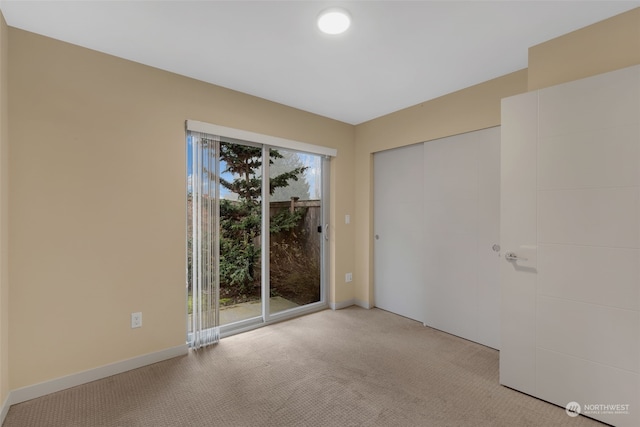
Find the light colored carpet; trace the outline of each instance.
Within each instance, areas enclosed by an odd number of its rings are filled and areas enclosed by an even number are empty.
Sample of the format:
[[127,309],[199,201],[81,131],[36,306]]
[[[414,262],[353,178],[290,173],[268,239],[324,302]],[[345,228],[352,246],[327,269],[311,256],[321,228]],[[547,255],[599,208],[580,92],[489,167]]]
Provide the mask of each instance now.
[[159,363],[19,404],[10,408],[4,427],[45,426],[49,427],[132,426],[474,426],[602,426],[597,422],[583,417],[571,418],[560,408],[498,385],[498,351],[423,326],[419,323],[378,309],[366,310],[353,307],[338,311],[324,311],[224,339],[217,345],[190,355]]

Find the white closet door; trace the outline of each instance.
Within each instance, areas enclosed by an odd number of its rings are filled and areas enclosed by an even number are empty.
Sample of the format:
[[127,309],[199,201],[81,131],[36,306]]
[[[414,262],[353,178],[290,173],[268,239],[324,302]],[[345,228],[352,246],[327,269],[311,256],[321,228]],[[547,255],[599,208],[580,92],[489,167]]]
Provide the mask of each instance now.
[[375,306],[422,322],[429,326],[496,348],[500,348],[500,318],[499,253],[492,248],[499,243],[500,129],[492,128],[374,154],[374,290]]
[[425,290],[425,323],[429,326],[495,348],[500,347],[500,322],[499,253],[496,246],[499,242],[500,131],[498,127],[445,138],[425,143],[424,154],[425,251],[424,264]]
[[581,405],[582,414],[620,427],[640,425],[640,65],[503,100],[502,181],[501,237],[504,251],[512,251],[521,259],[501,261],[503,331],[500,367],[501,383],[564,407],[572,401]]
[[477,282],[478,297],[477,302],[477,333],[475,341],[496,349],[500,349],[500,301],[501,297],[500,284],[500,142],[501,134],[500,127],[473,132],[477,138],[476,142],[479,146],[478,157],[478,202],[477,257],[478,261]]
[[424,304],[424,290],[422,266],[423,252],[423,143],[378,153],[374,155],[374,281],[374,306],[423,322]]

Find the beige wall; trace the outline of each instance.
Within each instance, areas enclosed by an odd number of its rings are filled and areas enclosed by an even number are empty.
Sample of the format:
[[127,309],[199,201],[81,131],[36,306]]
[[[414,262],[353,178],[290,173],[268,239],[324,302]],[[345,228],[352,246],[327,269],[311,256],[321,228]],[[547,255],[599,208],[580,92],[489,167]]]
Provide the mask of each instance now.
[[611,71],[640,63],[640,7],[630,11],[532,47],[529,50],[529,79],[528,90],[534,90]]
[[356,195],[355,230],[356,247],[354,281],[355,298],[364,306],[374,305],[372,288],[373,284],[372,264],[373,250],[371,238],[373,232],[372,191],[372,156],[375,152],[494,126],[500,124],[500,100],[504,97],[633,65],[640,63],[640,7],[630,11],[533,47],[529,51],[528,69],[519,71],[364,123],[356,127],[355,188]]
[[[14,389],[185,343],[185,118],[337,148],[338,156],[332,163],[333,216],[353,211],[353,150],[354,127],[264,100],[11,28],[9,58],[11,95],[9,104],[11,181],[9,190],[11,287],[10,335],[9,339],[10,387]],[[353,236],[338,222],[332,231],[334,271],[339,275],[352,270]],[[143,328],[130,329],[130,312],[143,311]],[[345,289],[338,288],[331,292],[334,301],[351,297]]]
[[8,249],[8,180],[9,176],[8,161],[8,54],[9,47],[8,42],[8,28],[2,15],[0,13],[0,406],[7,399],[9,390],[8,364],[9,356],[8,350],[9,324],[9,296]]

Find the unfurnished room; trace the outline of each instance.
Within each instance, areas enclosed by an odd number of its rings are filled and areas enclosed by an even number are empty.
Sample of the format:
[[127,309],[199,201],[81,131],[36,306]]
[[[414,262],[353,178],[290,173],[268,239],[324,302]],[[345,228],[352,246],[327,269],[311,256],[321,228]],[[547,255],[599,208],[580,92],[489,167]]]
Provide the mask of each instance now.
[[640,1],[354,1],[0,0],[0,425],[4,427],[255,426],[640,426]]

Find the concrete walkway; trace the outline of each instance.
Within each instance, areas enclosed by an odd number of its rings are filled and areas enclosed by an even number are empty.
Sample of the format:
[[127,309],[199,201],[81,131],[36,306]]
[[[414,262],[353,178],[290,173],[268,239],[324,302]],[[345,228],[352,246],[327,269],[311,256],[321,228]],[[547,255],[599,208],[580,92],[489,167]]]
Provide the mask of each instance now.
[[[255,301],[253,302],[242,303],[230,306],[222,307],[220,310],[220,324],[223,325],[260,316],[261,314],[262,306],[261,301]],[[270,313],[272,314],[292,308],[297,307],[298,304],[280,297],[272,297],[270,300]]]
[[[220,324],[223,325],[260,316],[261,314],[262,306],[261,301],[255,301],[253,302],[242,303],[230,306],[222,307],[220,310]],[[272,297],[270,300],[270,312],[271,314],[286,310],[291,308],[298,307],[298,304],[280,297]]]

